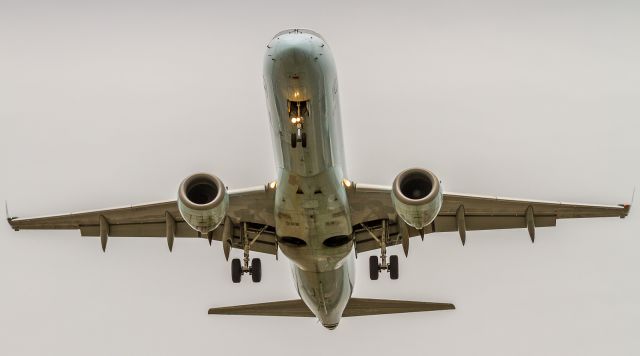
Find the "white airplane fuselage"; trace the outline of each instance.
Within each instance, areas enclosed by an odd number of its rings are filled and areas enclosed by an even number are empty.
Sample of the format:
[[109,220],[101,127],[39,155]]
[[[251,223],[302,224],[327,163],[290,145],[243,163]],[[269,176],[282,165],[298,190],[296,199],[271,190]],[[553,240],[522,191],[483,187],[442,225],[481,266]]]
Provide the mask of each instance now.
[[282,252],[291,260],[295,286],[302,299],[327,329],[336,327],[351,295],[354,283],[354,252],[349,207],[343,180],[345,176],[345,165],[338,94],[337,74],[332,54],[324,39],[316,33],[306,30],[289,30],[278,33],[270,42],[264,60],[264,82],[278,174],[275,209],[276,232]]

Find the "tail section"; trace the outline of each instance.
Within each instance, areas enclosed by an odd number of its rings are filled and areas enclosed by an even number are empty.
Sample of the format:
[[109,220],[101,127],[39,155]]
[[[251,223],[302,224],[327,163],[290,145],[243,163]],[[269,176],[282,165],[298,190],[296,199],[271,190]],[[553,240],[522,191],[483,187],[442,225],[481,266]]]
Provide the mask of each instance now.
[[[443,303],[376,299],[355,298],[351,298],[343,313],[343,317],[390,314],[431,311],[456,309],[453,304]],[[314,315],[304,303],[301,299],[296,300],[292,300],[224,307],[214,308],[209,309],[208,314],[229,315],[281,316],[298,317],[314,317]]]

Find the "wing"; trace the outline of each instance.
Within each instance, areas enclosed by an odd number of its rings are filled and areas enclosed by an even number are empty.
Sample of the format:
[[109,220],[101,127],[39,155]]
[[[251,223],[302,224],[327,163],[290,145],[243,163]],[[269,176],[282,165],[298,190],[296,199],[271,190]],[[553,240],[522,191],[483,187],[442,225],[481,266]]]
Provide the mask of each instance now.
[[[425,229],[424,233],[458,231],[464,244],[466,231],[521,228],[527,228],[533,241],[536,227],[556,226],[556,219],[609,217],[627,217],[631,205],[592,205],[572,203],[530,200],[451,193],[444,193],[443,198],[443,206],[433,223]],[[372,233],[379,228],[379,221],[388,218],[391,222],[389,228],[391,245],[399,243],[398,226],[392,222],[397,219],[391,200],[391,187],[359,184],[348,192],[356,243],[356,251],[360,252],[380,248]],[[411,228],[408,235],[415,236],[419,234],[417,230]]]
[[[179,238],[207,238],[207,236],[201,236],[185,222],[178,210],[177,203],[173,201],[167,201],[100,210],[59,215],[30,218],[9,218],[9,223],[15,231],[31,229],[51,230],[63,229],[80,230],[81,236],[101,236],[101,219],[108,224],[108,236],[119,237],[166,237],[170,234],[169,227],[174,227],[172,235]],[[273,192],[265,186],[259,186],[251,188],[229,191],[229,205],[227,214],[230,218],[233,225],[233,234],[232,247],[241,248],[242,227],[245,225],[250,239],[258,237],[251,246],[251,250],[265,253],[276,254],[275,226],[273,209],[274,201]],[[212,233],[212,239],[221,241],[223,224]]]

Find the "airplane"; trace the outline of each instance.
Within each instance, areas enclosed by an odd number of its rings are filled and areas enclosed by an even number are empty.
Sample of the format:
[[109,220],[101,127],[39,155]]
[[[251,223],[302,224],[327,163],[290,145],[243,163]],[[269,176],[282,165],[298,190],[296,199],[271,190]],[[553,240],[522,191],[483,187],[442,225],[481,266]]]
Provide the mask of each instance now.
[[369,278],[376,281],[382,271],[394,280],[399,278],[399,259],[397,255],[387,255],[387,248],[399,244],[408,257],[411,238],[441,232],[458,232],[462,245],[466,242],[467,231],[525,228],[534,243],[536,228],[556,226],[557,219],[608,217],[625,218],[629,213],[631,204],[611,205],[593,205],[518,199],[444,192],[441,182],[433,172],[420,168],[410,168],[399,173],[389,187],[355,182],[348,179],[343,145],[337,76],[333,55],[325,39],[313,30],[291,29],[278,32],[268,44],[264,60],[264,84],[277,168],[277,179],[256,187],[229,190],[218,177],[205,173],[194,174],[184,179],[179,186],[176,200],[61,215],[27,218],[7,217],[13,230],[48,229],[77,229],[82,236],[100,237],[102,250],[106,251],[108,237],[165,237],[171,252],[175,238],[198,238],[218,241],[228,262],[232,248],[243,250],[243,259],[235,258],[231,260],[231,279],[238,284],[243,275],[250,275],[253,282],[261,282],[261,258],[251,258],[252,251],[278,256],[280,251],[290,260],[294,283],[300,299],[255,304],[210,308],[208,314],[316,317],[327,329],[336,329],[342,317],[455,309],[454,304],[411,301],[353,298],[355,258],[358,254],[379,249],[379,255],[369,256]]

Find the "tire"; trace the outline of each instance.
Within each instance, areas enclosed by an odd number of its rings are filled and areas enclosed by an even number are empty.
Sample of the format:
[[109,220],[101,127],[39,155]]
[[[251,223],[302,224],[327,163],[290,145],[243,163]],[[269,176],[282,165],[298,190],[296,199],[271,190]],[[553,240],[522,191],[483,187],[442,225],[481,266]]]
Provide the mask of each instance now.
[[231,270],[232,278],[233,283],[239,283],[241,280],[242,272],[242,268],[240,259],[236,259],[238,258],[232,260],[231,266]]
[[399,277],[399,265],[398,256],[396,255],[391,255],[390,257],[389,270],[390,274],[390,278],[393,280],[397,280]]
[[297,144],[297,140],[296,133],[291,133],[291,146],[292,148],[296,148]]
[[252,281],[256,283],[260,282],[261,280],[261,260],[258,258],[253,258],[251,264],[251,273]]
[[379,274],[378,256],[370,256],[369,260],[370,280],[378,280]]
[[302,147],[305,148],[307,147],[307,137],[305,132],[304,131],[301,135],[301,139]]

